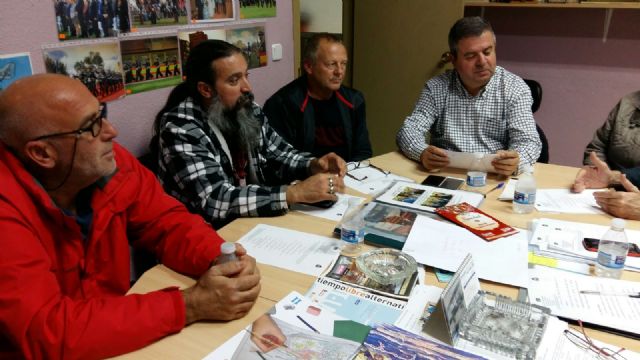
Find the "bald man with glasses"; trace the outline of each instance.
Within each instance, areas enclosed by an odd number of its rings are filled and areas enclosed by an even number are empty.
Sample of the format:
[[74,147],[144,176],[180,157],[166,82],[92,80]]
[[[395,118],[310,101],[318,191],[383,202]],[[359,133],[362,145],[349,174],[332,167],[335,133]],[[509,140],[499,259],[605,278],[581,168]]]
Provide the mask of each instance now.
[[[254,261],[241,246],[237,246],[238,261],[212,266],[223,241],[209,225],[196,215],[190,214],[182,204],[165,193],[153,174],[144,168],[130,153],[113,141],[118,133],[108,120],[105,105],[99,103],[79,81],[58,75],[46,74],[18,80],[0,94],[0,228],[3,234],[0,260],[0,357],[86,359],[110,357],[140,348],[199,320],[231,320],[244,316],[252,307],[260,291],[260,276]],[[130,285],[130,247],[150,250],[168,267],[198,279],[196,285],[186,289],[169,288],[141,295],[126,295]]]

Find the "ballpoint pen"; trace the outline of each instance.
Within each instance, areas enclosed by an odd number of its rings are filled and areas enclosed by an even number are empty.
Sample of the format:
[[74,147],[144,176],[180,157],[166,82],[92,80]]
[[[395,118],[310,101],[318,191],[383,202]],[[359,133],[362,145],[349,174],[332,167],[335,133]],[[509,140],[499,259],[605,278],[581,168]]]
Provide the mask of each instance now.
[[485,197],[490,193],[498,189],[502,188],[505,184],[504,182],[501,182],[486,192],[484,194]]
[[602,292],[594,290],[579,290],[580,294],[596,295],[607,296],[624,296],[632,298],[640,298],[640,292],[633,292],[629,293],[621,292]]

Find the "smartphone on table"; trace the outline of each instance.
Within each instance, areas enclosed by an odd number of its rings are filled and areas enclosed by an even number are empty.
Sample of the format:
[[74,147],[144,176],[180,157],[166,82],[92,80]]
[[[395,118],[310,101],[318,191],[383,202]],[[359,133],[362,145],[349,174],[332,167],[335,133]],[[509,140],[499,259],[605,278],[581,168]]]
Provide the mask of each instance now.
[[[582,242],[584,248],[589,251],[593,252],[597,252],[600,239],[590,238],[584,238]],[[640,248],[634,243],[629,243],[629,249],[628,256],[635,257],[640,257]]]
[[430,175],[421,183],[424,185],[443,188],[454,190],[458,189],[465,183],[464,179],[455,178],[451,177],[447,177],[439,175]]

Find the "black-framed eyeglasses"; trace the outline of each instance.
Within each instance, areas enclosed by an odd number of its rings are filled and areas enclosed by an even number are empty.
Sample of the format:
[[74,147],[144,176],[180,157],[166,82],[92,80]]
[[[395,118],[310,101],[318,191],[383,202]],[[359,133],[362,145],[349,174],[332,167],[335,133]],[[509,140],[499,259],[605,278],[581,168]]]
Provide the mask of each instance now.
[[97,137],[100,133],[103,125],[103,121],[107,116],[107,108],[106,103],[100,103],[97,117],[95,118],[86,126],[73,131],[63,132],[44,135],[35,138],[30,141],[44,140],[48,138],[72,135],[79,137],[86,132],[90,132],[93,137]]
[[564,330],[564,336],[571,342],[575,345],[584,350],[594,352],[598,359],[603,359],[626,360],[626,358],[620,354],[620,353],[626,349],[622,348],[616,351],[606,347],[598,347],[586,333],[583,326],[581,321],[577,321],[580,326],[581,332],[579,332],[569,329]]
[[378,167],[372,164],[371,164],[369,160],[364,160],[357,162],[351,162],[347,163],[347,171],[346,175],[353,179],[358,181],[362,181],[368,178],[367,176],[358,177],[358,176],[354,174],[349,173],[357,169],[366,168],[370,167],[384,174],[385,176],[390,174],[390,171],[385,170]]

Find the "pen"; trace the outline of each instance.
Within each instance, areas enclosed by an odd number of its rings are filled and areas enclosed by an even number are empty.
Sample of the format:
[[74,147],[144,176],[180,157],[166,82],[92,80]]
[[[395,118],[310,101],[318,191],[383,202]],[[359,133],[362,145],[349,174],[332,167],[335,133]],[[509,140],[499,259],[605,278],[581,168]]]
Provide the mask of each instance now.
[[496,186],[484,193],[484,197],[485,196],[494,191],[503,187],[506,184],[503,182],[501,182],[496,185]]
[[640,298],[640,292],[634,293],[625,293],[607,292],[603,292],[592,290],[582,290],[581,289],[580,294],[596,295],[607,296],[626,296],[632,298]]
[[320,332],[316,329],[306,321],[299,315],[297,315],[297,318],[302,322],[309,328],[316,333],[318,333]]

